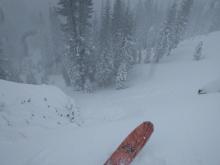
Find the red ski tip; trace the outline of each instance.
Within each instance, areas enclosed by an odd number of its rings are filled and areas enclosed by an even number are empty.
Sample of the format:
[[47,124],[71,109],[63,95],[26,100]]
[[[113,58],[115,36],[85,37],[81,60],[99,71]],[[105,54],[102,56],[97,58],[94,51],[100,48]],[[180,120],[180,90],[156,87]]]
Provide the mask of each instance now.
[[143,122],[143,123],[133,130],[127,137],[120,145],[107,161],[106,161],[104,165],[129,165],[134,159],[144,146],[147,142],[152,134],[154,130],[154,126],[153,125],[151,122]]

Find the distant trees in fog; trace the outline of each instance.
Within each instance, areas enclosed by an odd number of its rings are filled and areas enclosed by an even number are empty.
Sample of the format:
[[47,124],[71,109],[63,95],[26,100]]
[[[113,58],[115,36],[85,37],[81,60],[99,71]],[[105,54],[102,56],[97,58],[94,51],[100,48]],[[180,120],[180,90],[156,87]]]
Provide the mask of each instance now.
[[[12,45],[16,43],[12,40],[9,40],[6,36],[14,34],[4,30],[1,27],[8,21],[4,11],[4,6],[0,7],[0,77],[2,79],[34,84],[49,83],[49,79],[50,75],[58,74],[63,75],[67,85],[72,87],[77,90],[91,92],[97,87],[115,86],[116,89],[122,89],[127,87],[126,82],[131,69],[135,64],[144,63],[158,62],[164,57],[171,54],[171,51],[176,48],[181,41],[187,37],[213,31],[220,30],[219,12],[220,4],[218,0],[213,0],[207,3],[191,0],[181,0],[179,3],[175,1],[165,10],[158,5],[154,0],[139,0],[135,6],[131,6],[129,1],[121,0],[115,0],[112,5],[112,0],[102,0],[101,12],[94,12],[93,4],[93,0],[59,0],[56,6],[49,6],[47,19],[40,13],[32,19],[37,24],[36,29],[31,28],[19,34],[20,48],[19,52],[12,52]],[[195,58],[199,57],[199,52],[197,51]],[[32,49],[36,44],[38,49]]]

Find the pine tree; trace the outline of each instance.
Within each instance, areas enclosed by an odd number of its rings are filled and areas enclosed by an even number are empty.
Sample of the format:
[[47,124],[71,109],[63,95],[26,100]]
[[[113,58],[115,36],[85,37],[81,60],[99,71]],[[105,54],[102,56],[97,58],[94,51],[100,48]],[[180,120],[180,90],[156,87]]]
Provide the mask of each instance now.
[[214,9],[213,14],[214,12],[212,19],[212,21],[210,29],[211,33],[213,31],[217,31],[220,30],[220,18],[219,20],[220,14],[220,2],[218,1],[214,1],[213,4],[213,11]]
[[122,80],[119,76],[122,74],[120,72],[124,71],[124,69],[121,69],[122,63],[126,63],[122,60],[124,60],[123,53],[122,54],[123,43],[125,39],[125,37],[123,33],[124,13],[124,8],[123,4],[121,0],[116,0],[114,4],[112,20],[112,27],[113,45],[114,64],[114,78],[116,83],[116,87],[118,90],[118,86],[122,86],[121,85],[117,85],[122,83],[123,79]]
[[112,45],[111,26],[111,9],[110,0],[107,0],[105,6],[106,7],[103,7],[101,15],[101,25],[99,41],[99,55],[97,61],[98,59],[98,61],[96,65],[96,80],[100,86],[106,86],[111,84],[112,82],[113,77],[114,73],[114,58],[112,50]]
[[128,74],[127,67],[126,63],[124,62],[120,64],[116,77],[116,89],[122,89],[126,88],[125,83],[125,82],[127,79]]
[[[3,41],[2,40],[2,36],[0,36],[0,79],[9,80],[10,75],[9,70],[9,58],[8,60],[4,51]],[[4,20],[5,18],[3,10],[0,7],[0,27],[4,22]]]
[[134,21],[133,14],[130,8],[130,1],[128,1],[127,7],[126,7],[124,15],[124,26],[123,24],[124,28],[123,29],[125,37],[131,40],[132,38],[133,40],[134,30],[135,30],[134,27]]
[[146,18],[147,16],[147,14],[145,6],[143,2],[143,0],[139,0],[136,7],[135,18],[136,29],[135,30],[135,36],[137,40],[137,47],[139,51],[140,51],[146,47],[147,33],[148,30],[146,25],[147,23],[145,22],[150,21]]
[[122,54],[121,53],[121,49],[123,46],[123,39],[124,41],[123,31],[124,13],[124,9],[122,5],[123,5],[121,0],[116,0],[115,4],[114,5],[112,20],[112,28],[113,44],[114,62],[115,73],[116,71],[117,73],[118,68],[120,65],[121,60],[123,60]]
[[125,82],[126,84],[128,74],[130,69],[131,69],[133,60],[132,59],[132,51],[133,53],[132,48],[133,46],[131,41],[125,38],[124,42],[123,40],[123,45],[121,49],[120,56],[123,58],[120,61],[117,72],[116,73],[116,89],[124,89],[126,87]]
[[4,66],[5,64],[5,59],[2,48],[2,44],[0,41],[0,79],[7,79],[7,74]]
[[156,35],[159,29],[158,28],[162,18],[161,15],[164,14],[161,10],[159,10],[157,5],[154,0],[139,0],[136,7],[135,12],[135,22],[136,26],[135,35],[137,42],[138,49],[141,50],[145,49],[150,48],[154,45],[154,42],[156,38]]
[[161,29],[160,34],[157,45],[155,55],[155,62],[159,62],[160,59],[165,55],[169,55],[172,49],[173,49],[176,47],[175,40],[175,28],[177,12],[177,5],[178,4],[174,3],[169,10],[167,14],[166,20],[165,21]]
[[1,40],[0,38],[0,79],[8,80],[11,81],[20,82],[19,74],[16,71],[12,66],[12,62],[11,61],[8,57],[5,51],[4,50],[4,45],[2,41]]
[[[118,86],[122,86],[123,85],[118,85],[116,84],[120,84],[125,83],[126,79],[124,75],[128,75],[123,73],[128,73],[128,71],[131,67],[132,60],[133,40],[132,41],[133,33],[133,26],[132,17],[133,17],[130,12],[129,5],[126,10],[126,8],[124,2],[123,4],[121,0],[116,0],[114,6],[112,22],[112,27],[113,43],[114,63],[116,86],[118,90]],[[122,76],[123,74],[123,78],[119,78]]]
[[179,43],[179,42],[183,40],[185,36],[186,31],[188,23],[189,23],[190,12],[193,5],[194,0],[182,0],[181,5],[180,3],[180,8],[177,14],[176,24],[175,29],[175,41],[176,45],[175,48]]
[[191,9],[193,4],[193,0],[182,0],[182,2],[178,11],[176,3],[174,3],[168,12],[166,19],[160,31],[160,35],[158,40],[155,52],[155,62],[159,62],[160,59],[165,55],[169,55],[172,49],[176,48],[180,41],[184,38],[188,23]]
[[169,12],[168,12],[166,24],[165,26],[166,26],[165,28],[167,32],[168,52],[168,56],[169,54],[170,53],[172,49],[176,48],[175,37],[175,27],[177,19],[177,5],[174,1],[174,3],[171,8]]
[[63,26],[63,29],[66,35],[67,44],[66,49],[66,63],[65,67],[69,76],[72,85],[78,90],[86,90],[86,82],[92,81],[94,72],[93,55],[91,48],[90,37],[90,29],[91,27],[90,20],[92,16],[93,9],[93,5],[92,0],[60,0],[58,4],[60,6],[58,9],[59,14],[66,18],[66,22]]
[[166,54],[168,53],[168,37],[167,39],[168,33],[165,31],[167,30],[161,29],[160,34],[157,45],[156,46],[155,51],[154,62],[158,63],[161,58]]

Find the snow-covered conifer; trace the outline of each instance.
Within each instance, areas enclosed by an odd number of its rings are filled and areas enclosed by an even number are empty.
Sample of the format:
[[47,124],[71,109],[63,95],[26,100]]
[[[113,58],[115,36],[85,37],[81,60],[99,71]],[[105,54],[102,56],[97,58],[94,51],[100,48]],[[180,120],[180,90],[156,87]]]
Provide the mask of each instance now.
[[106,86],[112,83],[113,82],[114,72],[114,58],[112,49],[112,45],[111,26],[111,9],[110,0],[107,0],[105,5],[102,10],[101,15],[101,26],[99,40],[99,45],[98,56],[96,66],[96,80],[99,86]]
[[[114,6],[112,22],[112,26],[113,44],[114,64],[114,68],[116,77],[115,76],[116,82],[116,86],[118,89],[118,82],[122,80],[122,82],[127,80],[121,75],[125,75],[124,73],[128,74],[128,69],[130,68],[133,61],[133,50],[134,46],[133,35],[133,29],[132,14],[130,13],[130,9],[128,5],[127,8],[126,8],[124,3],[120,0],[116,0]],[[119,78],[119,77],[123,77],[124,78]]]
[[159,62],[160,59],[165,55],[169,55],[172,49],[175,48],[175,25],[177,17],[177,5],[175,2],[168,11],[166,19],[161,28],[160,34],[158,40],[155,52],[155,62]]
[[216,31],[220,30],[220,21],[219,17],[220,13],[220,2],[217,0],[213,2],[213,9],[212,7],[213,11],[212,22],[211,24],[210,31]]
[[202,51],[203,47],[203,41],[200,41],[198,45],[197,45],[195,49],[194,56],[193,55],[194,59],[194,60],[198,61],[202,59],[203,57]]
[[4,53],[2,48],[2,44],[0,41],[0,79],[7,79],[7,72],[5,66],[4,68],[6,60],[6,59],[4,55]]
[[180,7],[178,11],[177,16],[175,27],[175,41],[174,43],[176,44],[175,48],[179,43],[179,42],[183,40],[184,39],[187,28],[189,21],[189,20],[191,9],[193,5],[194,0],[182,0],[182,3],[181,1]]
[[93,5],[92,0],[83,0],[85,1],[77,0],[60,0],[58,4],[59,6],[58,13],[66,18],[66,21],[63,25],[63,31],[65,32],[66,40],[67,47],[65,55],[66,59],[65,70],[66,70],[71,81],[73,87],[78,90],[84,90],[86,79],[91,79],[91,69],[95,64],[91,63],[94,59],[90,42],[90,29],[91,27],[90,20],[92,16],[93,9]]
[[126,62],[122,63],[121,63],[118,70],[116,77],[116,89],[122,89],[126,88],[125,82],[127,81],[128,72],[128,68],[127,67]]

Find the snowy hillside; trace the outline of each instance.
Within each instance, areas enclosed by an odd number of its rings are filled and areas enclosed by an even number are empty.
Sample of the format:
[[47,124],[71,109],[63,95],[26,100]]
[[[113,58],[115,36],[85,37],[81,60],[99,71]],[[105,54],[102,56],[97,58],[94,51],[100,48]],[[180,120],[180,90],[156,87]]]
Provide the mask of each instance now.
[[76,106],[74,101],[69,97],[65,95],[62,91],[55,87],[43,85],[41,86],[28,85],[24,84],[19,84],[6,81],[0,80],[0,128],[15,127],[37,126],[48,127],[53,127],[57,125],[63,125],[67,124],[71,122],[75,122],[78,114]]
[[[129,88],[117,91],[110,89],[101,90],[91,94],[73,93],[68,88],[64,89],[68,95],[72,94],[80,108],[84,124],[77,128],[73,125],[62,125],[68,121],[65,116],[69,111],[65,106],[75,105],[70,99],[55,87],[41,86],[18,85],[4,81],[0,81],[1,112],[0,129],[0,165],[102,165],[131,130],[144,121],[152,121],[155,127],[155,131],[149,142],[135,160],[133,165],[142,165],[146,164],[155,165],[220,165],[220,122],[219,118],[220,114],[220,93],[214,93],[207,95],[198,95],[197,92],[208,83],[218,79],[220,75],[220,49],[219,45],[220,41],[220,32],[216,32],[211,34],[190,39],[181,43],[178,48],[174,50],[170,56],[164,58],[158,65],[150,65],[142,64],[135,67],[131,75],[132,79],[128,82]],[[24,125],[30,125],[31,131],[19,129],[19,134],[24,135],[19,138],[10,139],[4,137],[14,135],[16,129],[6,134],[1,133],[13,126],[13,122],[18,122]],[[200,41],[204,41],[203,53],[205,58],[199,61],[193,60],[193,54],[196,46]],[[36,128],[36,125],[42,125],[46,119],[52,123],[61,122],[62,127],[52,129],[46,128]],[[6,126],[9,120],[12,126]],[[57,114],[55,108],[59,108],[59,112]],[[60,117],[61,113],[65,117]],[[36,115],[33,118],[32,113]],[[29,136],[25,136],[27,132]]]

